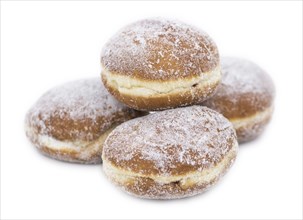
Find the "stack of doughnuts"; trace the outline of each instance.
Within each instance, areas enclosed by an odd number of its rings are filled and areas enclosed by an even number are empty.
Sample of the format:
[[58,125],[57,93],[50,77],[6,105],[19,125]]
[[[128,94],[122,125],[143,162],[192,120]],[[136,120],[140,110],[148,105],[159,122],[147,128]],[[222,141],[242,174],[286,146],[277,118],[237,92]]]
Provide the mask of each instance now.
[[70,82],[50,90],[39,99],[27,113],[25,123],[26,134],[31,142],[45,155],[63,161],[82,163],[102,163],[104,172],[108,179],[128,193],[142,198],[153,199],[172,199],[188,197],[203,192],[216,183],[232,166],[237,156],[238,144],[253,140],[259,136],[271,119],[275,90],[272,80],[265,71],[252,62],[243,59],[231,57],[220,57],[217,46],[208,34],[194,27],[178,21],[163,19],[146,19],[129,25],[117,32],[106,44],[101,53],[102,79],[86,79]]

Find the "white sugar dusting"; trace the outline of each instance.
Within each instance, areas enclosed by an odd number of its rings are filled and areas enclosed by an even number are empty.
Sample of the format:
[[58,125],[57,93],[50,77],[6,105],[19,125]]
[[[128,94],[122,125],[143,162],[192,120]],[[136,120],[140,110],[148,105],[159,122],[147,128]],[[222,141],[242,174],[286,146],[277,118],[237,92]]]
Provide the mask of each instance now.
[[214,166],[201,172],[191,172],[187,174],[180,176],[176,176],[176,175],[156,177],[151,176],[143,177],[137,174],[130,175],[130,174],[123,172],[123,170],[118,169],[111,165],[105,159],[103,166],[105,172],[108,178],[114,183],[132,195],[137,196],[141,198],[152,199],[175,199],[187,197],[196,195],[201,193],[209,189],[213,185],[227,172],[234,162],[237,154],[237,148],[235,147],[234,149],[229,151],[229,153],[225,155],[221,162]]
[[122,73],[130,76],[135,73],[140,73],[142,77],[149,79],[160,79],[185,77],[194,73],[199,74],[205,72],[203,69],[217,66],[219,58],[218,52],[215,44],[211,38],[204,32],[189,25],[176,21],[158,18],[156,19],[149,19],[136,22],[122,29],[110,39],[103,49],[101,57],[101,62],[107,70]]
[[262,112],[260,112],[252,116],[248,117],[244,119],[233,120],[231,121],[236,131],[239,143],[250,141],[258,137],[264,130],[266,126],[269,122],[271,118],[273,111],[273,105]]
[[[215,93],[211,98],[201,104],[219,112],[232,121],[237,132],[239,142],[243,142],[251,140],[255,138],[262,133],[265,125],[269,122],[272,112],[275,93],[274,83],[268,74],[256,64],[250,61],[232,57],[222,57],[221,60],[222,76],[222,80]],[[239,122],[233,122],[236,120],[245,122],[245,126],[239,126]],[[266,113],[266,117],[262,116]],[[250,112],[247,110],[253,110]]]
[[248,93],[261,94],[259,95],[268,94],[274,94],[274,86],[272,81],[268,74],[262,69],[257,65],[250,61],[242,59],[230,57],[222,57],[221,59],[222,79],[221,84],[218,88],[217,93],[216,91],[216,96],[225,95],[223,96],[230,95],[235,95]]
[[[127,112],[129,108],[112,97],[105,88],[99,78],[92,78],[69,82],[60,86],[55,87],[44,94],[35,104],[30,110],[27,115],[27,122],[30,126],[37,127],[40,129],[39,133],[44,134],[48,134],[52,129],[56,129],[49,125],[45,125],[46,121],[52,120],[54,118],[59,118],[63,121],[67,119],[72,120],[75,122],[89,119],[92,124],[97,123],[97,119],[101,117],[105,117],[104,123],[100,125],[100,130],[107,129],[113,125],[112,117],[114,113],[118,113],[123,111]],[[71,127],[69,132],[73,133],[77,133],[78,131],[72,127]],[[84,134],[78,134],[89,136],[89,127],[84,129],[88,131]],[[131,109],[130,114],[134,114]]]
[[[224,156],[236,142],[236,136],[231,123],[220,114],[205,107],[197,106],[187,107],[163,111],[143,117],[131,120],[118,126],[109,136],[104,145],[104,157],[108,160],[114,160],[124,168],[131,171],[133,167],[138,167],[135,157],[139,155],[141,160],[148,161],[152,163],[159,174],[163,176],[169,176],[172,170],[177,169],[175,165],[198,167],[198,172],[221,161]],[[129,167],[123,167],[123,163],[132,160],[132,165]],[[140,172],[145,174],[149,171],[142,168]]]

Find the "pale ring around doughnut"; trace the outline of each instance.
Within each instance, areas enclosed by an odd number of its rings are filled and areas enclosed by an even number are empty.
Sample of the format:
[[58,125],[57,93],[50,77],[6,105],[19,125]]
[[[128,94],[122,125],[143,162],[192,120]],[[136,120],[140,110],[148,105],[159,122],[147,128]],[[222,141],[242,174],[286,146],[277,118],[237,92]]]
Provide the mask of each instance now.
[[51,89],[40,98],[27,113],[25,121],[25,131],[29,139],[43,154],[56,159],[70,162],[85,163],[89,164],[94,163],[100,163],[103,144],[104,141],[112,129],[121,123],[132,118],[140,116],[147,113],[139,112],[129,108],[114,99],[107,91],[99,78],[94,78],[69,82]]
[[231,123],[219,113],[205,107],[199,106],[186,107],[162,111],[139,118],[133,119],[118,126],[114,129],[105,141],[102,155],[103,161],[103,168],[107,177],[114,183],[130,194],[143,198],[152,199],[174,199],[192,196],[203,192],[216,183],[228,170],[234,162],[238,149],[238,145],[235,132]]
[[162,19],[146,19],[134,23],[120,30],[117,34],[112,37],[104,47],[101,55],[102,75],[102,79],[106,88],[119,100],[129,106],[137,110],[154,111],[196,104],[200,103],[212,95],[221,78],[219,55],[217,47],[213,40],[204,32],[196,28],[178,21]]
[[268,74],[256,64],[248,60],[232,57],[221,57],[222,75],[222,81],[214,95],[209,99],[201,104],[221,113],[232,122],[237,133],[239,143],[250,141],[258,137],[262,133],[269,122],[273,113],[274,105],[275,88],[272,80]]

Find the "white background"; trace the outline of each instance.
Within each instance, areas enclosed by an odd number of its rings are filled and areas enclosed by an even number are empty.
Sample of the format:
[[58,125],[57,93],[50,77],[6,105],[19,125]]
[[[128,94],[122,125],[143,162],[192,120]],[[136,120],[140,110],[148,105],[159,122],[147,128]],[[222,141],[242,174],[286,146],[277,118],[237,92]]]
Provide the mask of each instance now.
[[[217,2],[86,2],[82,1],[74,2],[6,2],[1,2],[1,217],[6,219],[13,218],[31,219],[56,218],[88,219],[93,218],[265,218],[283,219],[302,218],[302,2]],[[258,140],[241,146],[237,161],[228,174],[211,190],[201,195],[186,199],[170,201],[153,201],[134,198],[124,193],[107,181],[103,173],[100,165],[80,165],[61,162],[42,156],[26,139],[23,129],[23,121],[26,112],[42,93],[60,83],[71,80],[100,75],[100,51],[105,42],[119,29],[130,22],[152,16],[161,16],[179,19],[197,26],[209,33],[216,42],[222,55],[230,55],[243,57],[253,60],[265,69],[273,77],[277,90],[274,117],[266,131]]]

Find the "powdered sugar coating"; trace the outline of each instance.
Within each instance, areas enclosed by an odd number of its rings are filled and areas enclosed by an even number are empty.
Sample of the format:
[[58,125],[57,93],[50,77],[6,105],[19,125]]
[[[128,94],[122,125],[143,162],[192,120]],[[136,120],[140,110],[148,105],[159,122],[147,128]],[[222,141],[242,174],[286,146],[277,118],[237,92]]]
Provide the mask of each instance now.
[[178,199],[197,195],[206,191],[215,184],[228,172],[230,168],[233,164],[236,158],[236,152],[232,152],[233,156],[228,158],[228,162],[224,163],[223,168],[219,169],[213,167],[207,170],[207,173],[212,173],[212,179],[205,178],[205,173],[195,176],[190,175],[186,177],[181,177],[174,178],[178,181],[174,181],[163,183],[157,181],[157,178],[153,179],[148,177],[135,177],[123,183],[120,182],[112,178],[112,180],[115,184],[119,186],[125,191],[131,195],[146,199]]
[[215,93],[211,98],[205,101],[202,105],[204,105],[219,112],[229,119],[244,117],[250,116],[271,107],[274,99],[275,91],[274,85],[272,80],[268,74],[256,64],[250,61],[232,57],[221,57],[222,76],[222,80]]
[[238,142],[241,143],[253,140],[263,133],[262,132],[265,130],[266,125],[270,122],[273,111],[273,107],[269,107],[269,108],[250,117],[245,118],[236,120],[231,120],[232,124],[233,124],[237,134]]
[[201,104],[219,112],[222,114],[232,122],[236,130],[239,143],[242,142],[253,140],[262,133],[265,127],[269,123],[273,111],[275,91],[274,85],[272,80],[266,72],[253,62],[247,60],[231,57],[221,57],[222,76],[222,80],[215,93],[211,98]]
[[101,79],[97,78],[93,78],[74,81],[58,86],[50,90],[41,97],[29,111],[26,117],[26,122],[27,126],[35,129],[35,132],[41,135],[48,135],[59,140],[80,140],[89,141],[97,138],[105,131],[111,127],[135,116],[140,115],[137,111],[131,109],[119,102],[109,94],[102,84]]
[[217,48],[212,39],[204,32],[191,26],[178,21],[159,19],[147,19],[136,22],[124,28],[114,35],[104,47],[101,56],[101,62],[104,68],[114,73],[150,80],[160,80],[177,79],[198,76],[215,68],[219,63],[219,56]]
[[230,122],[220,114],[208,108],[199,106],[192,106],[159,112],[143,117],[131,120],[118,126],[108,137],[104,144],[103,153],[103,157],[121,169],[137,173],[141,175],[155,175],[160,176],[181,175],[195,171],[202,171],[219,163],[223,158],[236,143],[236,137],[235,132]]
[[238,58],[230,57],[222,57],[221,59],[222,73],[223,71],[222,78],[222,87],[227,87],[229,88],[224,90],[219,88],[216,95],[221,95],[222,92],[225,95],[230,95],[242,93],[242,94],[247,93],[252,93],[261,95],[265,93],[268,94],[274,94],[274,88],[273,83],[271,79],[267,73],[257,65],[250,61]]

